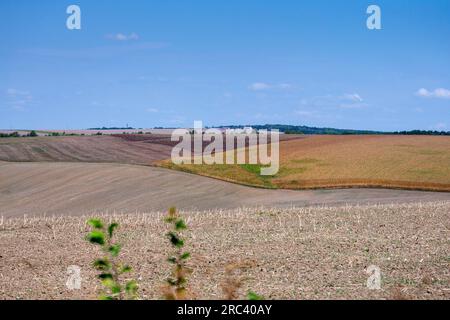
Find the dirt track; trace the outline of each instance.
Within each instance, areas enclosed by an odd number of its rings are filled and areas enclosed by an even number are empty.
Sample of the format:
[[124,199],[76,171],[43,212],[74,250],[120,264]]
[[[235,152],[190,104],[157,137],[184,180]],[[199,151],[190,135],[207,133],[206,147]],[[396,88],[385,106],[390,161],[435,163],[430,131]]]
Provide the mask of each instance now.
[[294,191],[286,190],[265,190],[246,187],[199,176],[157,168],[131,165],[75,163],[14,163],[0,162],[0,216],[10,217],[26,215],[76,215],[113,212],[148,212],[154,210],[165,210],[172,205],[187,210],[197,209],[202,210],[262,206],[287,207],[321,204],[332,205],[341,204],[392,203],[445,200],[450,200],[450,193],[417,192],[413,191],[366,189]]

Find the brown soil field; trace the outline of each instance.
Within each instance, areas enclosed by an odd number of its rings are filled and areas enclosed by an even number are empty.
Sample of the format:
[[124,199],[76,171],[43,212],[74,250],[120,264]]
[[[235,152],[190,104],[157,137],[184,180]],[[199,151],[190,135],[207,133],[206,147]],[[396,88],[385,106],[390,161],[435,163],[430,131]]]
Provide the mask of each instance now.
[[254,186],[273,188],[302,189],[329,188],[367,187],[384,188],[396,188],[420,190],[450,191],[450,137],[442,136],[398,136],[376,135],[322,136],[320,135],[280,142],[280,171],[276,176],[270,177],[259,176],[259,165],[201,165],[174,165],[169,161],[161,161],[160,165],[166,167]]
[[0,217],[44,215],[77,215],[112,212],[123,212],[163,210],[173,205],[186,210],[200,210],[266,206],[283,207],[319,205],[345,205],[350,204],[423,202],[443,200],[450,200],[450,193],[373,189],[313,190],[272,190],[248,187],[196,175],[159,168],[143,166],[115,164],[65,163],[16,163],[0,162]]
[[171,146],[163,141],[170,141],[170,136],[164,135],[148,135],[150,138],[146,141],[133,141],[111,136],[73,136],[51,137],[21,138],[12,138],[0,139],[0,160],[15,162],[85,162],[108,163],[122,163],[150,165],[158,160],[170,158]]
[[[118,163],[129,164],[152,165],[156,162],[161,160],[170,159],[172,149],[178,142],[172,142],[169,134],[112,134],[101,136],[71,136],[23,138],[6,138],[0,139],[0,161],[21,162],[81,162],[104,163]],[[281,136],[281,141],[285,141],[303,138],[302,136],[294,135]],[[204,142],[204,146],[208,145]]]
[[[237,279],[245,279],[238,296],[244,299],[246,291],[253,290],[268,299],[450,299],[450,201],[429,203],[335,207],[317,207],[282,209],[270,208],[182,212],[187,221],[188,230],[184,232],[187,248],[192,256],[188,265],[193,271],[189,279],[189,288],[196,299],[216,299],[224,297],[221,287],[225,280],[225,267],[230,264],[246,266],[234,275]],[[0,299],[96,299],[101,288],[92,266],[93,261],[101,252],[83,240],[88,230],[85,217],[48,217],[0,219]],[[170,248],[165,235],[167,228],[161,213],[133,213],[126,215],[103,215],[105,221],[119,221],[118,240],[123,246],[121,260],[131,265],[135,270],[128,276],[139,280],[141,299],[161,299],[161,287],[170,270],[167,258]],[[69,290],[65,285],[68,278],[67,268],[73,264],[81,268],[81,290]],[[381,290],[369,290],[366,285],[369,275],[365,271],[372,265],[379,267],[381,272]]]

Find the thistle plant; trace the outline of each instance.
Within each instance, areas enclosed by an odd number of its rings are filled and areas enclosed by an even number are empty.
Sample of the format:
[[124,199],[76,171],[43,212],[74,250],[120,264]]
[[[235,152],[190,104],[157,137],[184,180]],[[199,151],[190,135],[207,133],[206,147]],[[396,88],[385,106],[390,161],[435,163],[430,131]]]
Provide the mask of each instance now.
[[177,212],[176,208],[171,207],[165,220],[170,225],[170,229],[166,235],[169,239],[170,243],[174,250],[172,254],[168,257],[168,262],[173,265],[172,274],[167,280],[167,285],[164,294],[165,298],[169,300],[182,300],[187,298],[188,294],[186,286],[187,284],[187,276],[190,272],[186,265],[186,261],[190,258],[190,253],[184,250],[184,241],[181,236],[181,232],[187,228],[186,224],[183,218],[181,218]]
[[91,219],[87,222],[92,228],[92,229],[86,238],[92,244],[100,246],[104,253],[103,257],[95,260],[93,264],[96,270],[100,271],[98,277],[105,289],[100,298],[103,300],[114,300],[137,299],[137,294],[138,286],[135,280],[131,280],[124,282],[121,278],[122,275],[131,272],[132,268],[128,265],[124,265],[117,261],[122,246],[114,241],[114,232],[118,227],[118,223],[112,223],[107,226],[99,219]]

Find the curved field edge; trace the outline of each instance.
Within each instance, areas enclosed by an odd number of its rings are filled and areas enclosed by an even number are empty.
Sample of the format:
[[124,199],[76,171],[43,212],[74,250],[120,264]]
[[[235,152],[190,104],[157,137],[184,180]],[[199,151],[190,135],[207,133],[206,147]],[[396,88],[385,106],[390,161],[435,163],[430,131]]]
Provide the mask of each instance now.
[[295,190],[331,188],[380,188],[431,191],[450,191],[450,137],[370,136],[313,136],[309,138],[280,142],[280,169],[276,176],[266,177],[258,175],[260,165],[175,165],[168,160],[155,162],[157,165],[168,168],[220,179],[225,181],[266,188],[291,189]]
[[163,160],[169,158],[172,148],[169,135],[147,135],[39,137],[35,138],[13,138],[0,140],[0,160],[12,162],[58,162],[117,163],[163,167],[253,187],[273,189],[289,189],[296,190],[342,188],[379,188],[430,191],[450,191],[450,137],[408,136],[314,136],[288,138],[280,142],[280,152],[281,165],[279,173],[273,177],[263,177],[258,174],[259,166],[255,165],[225,166],[216,165],[210,166],[178,166]]
[[158,167],[198,175],[223,181],[251,187],[267,189],[307,190],[336,189],[371,188],[402,190],[421,191],[450,192],[450,184],[430,183],[425,183],[405,181],[374,180],[354,179],[341,180],[325,179],[298,181],[294,181],[290,183],[280,183],[274,184],[267,180],[263,180],[255,182],[255,179],[249,180],[246,177],[234,178],[226,176],[226,172],[223,174],[218,174],[210,173],[209,170],[204,170],[204,166],[200,166],[196,169],[194,165],[175,165],[169,160],[157,162],[154,166]]

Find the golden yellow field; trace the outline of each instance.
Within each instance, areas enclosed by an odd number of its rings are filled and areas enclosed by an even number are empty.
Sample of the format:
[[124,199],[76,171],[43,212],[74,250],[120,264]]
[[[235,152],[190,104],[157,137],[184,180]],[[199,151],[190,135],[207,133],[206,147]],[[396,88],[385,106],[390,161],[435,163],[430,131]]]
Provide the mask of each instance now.
[[376,135],[322,136],[318,135],[292,140],[280,142],[280,170],[276,176],[264,177],[259,175],[259,165],[175,165],[169,161],[163,161],[159,165],[170,168],[250,185],[272,188],[304,189],[309,188],[375,187],[401,188],[423,190],[450,191],[450,137],[444,136],[400,136]]

